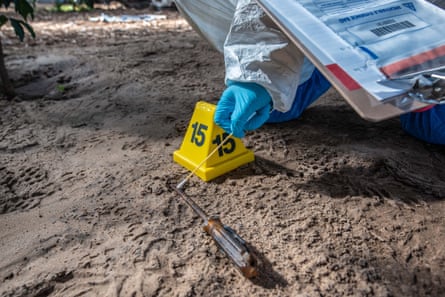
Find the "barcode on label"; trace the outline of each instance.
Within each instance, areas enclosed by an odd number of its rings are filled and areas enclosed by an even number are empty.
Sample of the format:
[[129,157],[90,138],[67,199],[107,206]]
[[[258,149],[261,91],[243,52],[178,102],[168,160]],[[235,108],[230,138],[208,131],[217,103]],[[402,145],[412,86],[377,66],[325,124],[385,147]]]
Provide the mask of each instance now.
[[395,23],[388,25],[383,26],[372,29],[370,31],[379,37],[385,35],[398,31],[406,29],[415,27],[416,26],[412,23],[408,21],[403,21],[401,22]]

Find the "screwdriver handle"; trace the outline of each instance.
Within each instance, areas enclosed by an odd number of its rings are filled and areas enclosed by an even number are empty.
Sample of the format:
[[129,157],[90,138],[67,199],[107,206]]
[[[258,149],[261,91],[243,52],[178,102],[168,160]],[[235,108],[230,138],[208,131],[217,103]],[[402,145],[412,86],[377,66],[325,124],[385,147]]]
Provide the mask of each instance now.
[[232,229],[228,226],[224,226],[218,216],[213,216],[209,218],[204,226],[204,230],[210,235],[215,242],[226,255],[233,262],[245,278],[252,278],[258,274],[257,267],[257,263],[256,259],[249,251],[244,240]]

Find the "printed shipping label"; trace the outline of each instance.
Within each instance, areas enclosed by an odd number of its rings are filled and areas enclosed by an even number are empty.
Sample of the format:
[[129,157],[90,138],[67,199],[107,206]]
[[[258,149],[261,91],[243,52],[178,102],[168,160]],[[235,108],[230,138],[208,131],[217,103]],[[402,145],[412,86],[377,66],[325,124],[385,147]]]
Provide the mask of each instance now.
[[389,17],[380,19],[375,21],[363,23],[352,27],[347,28],[346,31],[352,34],[359,39],[356,40],[357,44],[367,44],[379,41],[385,39],[390,38],[398,34],[406,33],[424,28],[428,26],[428,24],[412,14],[404,14],[402,15]]

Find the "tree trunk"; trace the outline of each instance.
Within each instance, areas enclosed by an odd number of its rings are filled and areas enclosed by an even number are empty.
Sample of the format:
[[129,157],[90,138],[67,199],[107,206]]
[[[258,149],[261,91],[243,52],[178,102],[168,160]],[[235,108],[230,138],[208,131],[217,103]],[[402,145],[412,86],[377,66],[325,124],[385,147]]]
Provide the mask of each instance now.
[[6,95],[7,99],[12,99],[15,95],[15,91],[13,86],[9,78],[9,76],[5,65],[3,49],[1,39],[0,37],[0,78],[2,82],[3,90],[4,94]]

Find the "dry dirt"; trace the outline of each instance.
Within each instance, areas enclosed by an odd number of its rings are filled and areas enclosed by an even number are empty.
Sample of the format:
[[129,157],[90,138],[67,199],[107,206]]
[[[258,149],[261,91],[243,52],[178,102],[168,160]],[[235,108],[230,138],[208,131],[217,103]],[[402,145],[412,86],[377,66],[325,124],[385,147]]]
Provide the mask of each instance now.
[[204,42],[175,11],[125,10],[104,11],[110,15],[156,13],[167,15],[167,19],[150,23],[102,23],[89,21],[89,17],[100,15],[100,10],[88,13],[54,14],[39,10],[33,23],[38,38],[20,44],[9,29],[2,32],[7,64],[19,95],[11,102],[0,100],[0,296],[359,296],[445,296],[445,147],[423,143],[402,132],[397,118],[374,124],[363,121],[333,89],[299,119],[285,124],[267,125],[245,137],[244,144],[256,154],[256,161],[207,183],[193,177],[186,190],[209,214],[217,214],[246,240],[260,261],[260,275],[252,280],[245,280],[201,228],[201,221],[170,189],[186,176],[187,171],[172,161],[172,154],[181,144],[196,102],[200,100],[216,103],[223,89],[224,66],[222,57]]

